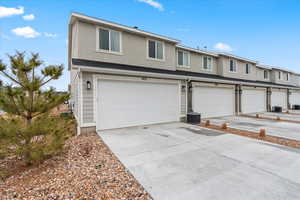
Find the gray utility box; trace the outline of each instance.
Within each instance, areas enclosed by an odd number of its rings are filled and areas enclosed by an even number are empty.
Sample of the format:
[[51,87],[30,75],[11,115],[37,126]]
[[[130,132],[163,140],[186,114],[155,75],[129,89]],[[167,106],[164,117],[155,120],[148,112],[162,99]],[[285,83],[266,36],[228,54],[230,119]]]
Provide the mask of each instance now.
[[196,112],[191,112],[187,114],[187,123],[194,124],[200,124],[201,122],[201,114]]

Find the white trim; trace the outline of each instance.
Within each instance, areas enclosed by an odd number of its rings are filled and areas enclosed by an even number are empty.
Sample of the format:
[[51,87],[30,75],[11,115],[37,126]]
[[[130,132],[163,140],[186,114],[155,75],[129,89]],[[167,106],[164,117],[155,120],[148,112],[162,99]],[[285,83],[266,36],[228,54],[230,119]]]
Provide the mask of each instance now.
[[[103,53],[114,54],[119,55],[123,55],[123,51],[122,47],[123,49],[122,40],[122,32],[107,28],[99,26],[96,26],[96,52]],[[109,33],[109,50],[100,49],[100,46],[99,29],[107,30]],[[112,51],[111,48],[111,32],[114,31],[119,33],[120,50],[119,52],[115,51]]]
[[[213,57],[209,56],[202,56],[202,69],[203,71],[212,72],[213,70]],[[208,58],[212,59],[211,60],[211,64],[210,68],[205,69],[204,66],[204,59],[205,57]]]
[[96,126],[96,123],[83,123],[81,127],[81,128],[92,127]]
[[79,92],[80,96],[79,95],[80,102],[80,120],[79,125],[81,126],[83,123],[83,86],[82,88],[83,84],[83,74],[81,70],[80,73],[79,78],[80,76],[79,82],[80,94]]
[[[190,52],[188,51],[181,50],[177,49],[176,53],[177,63],[177,67],[184,68],[190,68],[191,66],[191,59]],[[179,56],[178,55],[179,53],[180,50],[183,54],[183,65],[179,65],[178,61],[180,60],[178,60]],[[184,53],[187,53],[188,57],[188,65],[184,65]]]
[[[147,38],[146,41],[146,51],[147,53],[146,58],[149,60],[163,62],[165,62],[165,43],[162,41],[157,40],[153,39],[151,39]],[[154,58],[149,57],[149,41],[151,41],[155,42],[155,51],[157,55],[157,43],[162,43],[163,49],[163,57],[162,59]]]
[[244,58],[230,54],[226,53],[220,53],[217,55],[221,56],[219,55],[230,57],[228,58],[233,58],[238,60],[245,61],[255,64],[259,63],[258,62],[258,61],[251,60],[246,58]]
[[[229,72],[232,73],[237,73],[237,61],[234,59],[229,59]],[[234,63],[234,67],[235,71],[231,71],[231,61],[234,61],[235,65]]]
[[[244,63],[245,65],[245,74],[247,75],[251,74],[252,70],[251,67],[252,65],[248,63]],[[247,71],[247,66],[248,68],[248,74]]]
[[193,49],[195,48],[187,47],[179,44],[175,46],[177,47],[177,48],[185,50],[190,51],[197,53],[211,56],[215,57],[219,57],[218,54],[217,54],[213,52],[206,51],[198,49]]
[[77,13],[72,13],[71,16],[69,23],[72,24],[75,19],[76,18],[86,20],[95,23],[113,27],[116,28],[124,30],[138,34],[140,34],[156,38],[174,43],[178,43],[181,41],[176,39],[175,39],[151,33],[134,28],[118,24],[100,19],[92,17],[91,17]]

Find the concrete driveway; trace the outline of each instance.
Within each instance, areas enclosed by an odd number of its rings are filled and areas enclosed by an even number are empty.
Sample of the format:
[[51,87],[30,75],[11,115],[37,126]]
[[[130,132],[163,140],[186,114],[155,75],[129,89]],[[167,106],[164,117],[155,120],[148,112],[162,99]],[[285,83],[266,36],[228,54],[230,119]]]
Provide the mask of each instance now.
[[271,200],[280,199],[285,200],[300,199],[300,152],[299,150],[255,140],[240,136],[223,133],[181,123],[168,124],[104,131],[98,133],[115,154],[121,161],[152,196],[156,200],[175,200],[179,199],[188,200],[200,199],[211,200],[249,200],[258,199]]
[[[276,136],[280,137],[300,141],[300,124],[270,120],[260,119],[238,116],[231,116],[227,117],[222,117],[218,118],[210,119],[211,123],[216,125],[220,125],[224,123],[229,123],[229,127],[244,130],[259,132],[260,129],[262,128],[266,129],[267,136],[268,135]],[[282,114],[280,115],[284,115],[286,114]],[[277,118],[275,117],[273,116],[273,118]]]

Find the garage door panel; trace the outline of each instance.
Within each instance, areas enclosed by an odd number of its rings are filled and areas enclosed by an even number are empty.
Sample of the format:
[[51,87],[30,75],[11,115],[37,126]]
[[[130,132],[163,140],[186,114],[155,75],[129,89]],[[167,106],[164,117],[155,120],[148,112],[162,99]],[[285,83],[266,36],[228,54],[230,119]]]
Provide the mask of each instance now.
[[277,106],[279,106],[283,108],[283,109],[287,109],[287,93],[284,91],[272,91],[271,100],[271,105],[272,107]]
[[242,104],[242,113],[252,113],[265,112],[266,110],[266,90],[258,89],[243,89],[242,96],[242,100],[241,98]]
[[234,103],[235,101],[234,92],[233,88],[225,88],[205,87],[197,87],[193,88],[193,110],[196,112],[202,113],[201,114],[203,118],[208,118],[224,116],[234,115]]
[[300,92],[292,92],[290,96],[290,103],[292,106],[295,105],[300,105]]
[[97,128],[99,130],[135,126],[140,125],[178,121],[179,119],[180,105],[179,98],[179,88],[178,84],[169,84],[153,83],[141,82],[117,81],[101,80],[98,84],[98,91],[99,97],[98,101]]

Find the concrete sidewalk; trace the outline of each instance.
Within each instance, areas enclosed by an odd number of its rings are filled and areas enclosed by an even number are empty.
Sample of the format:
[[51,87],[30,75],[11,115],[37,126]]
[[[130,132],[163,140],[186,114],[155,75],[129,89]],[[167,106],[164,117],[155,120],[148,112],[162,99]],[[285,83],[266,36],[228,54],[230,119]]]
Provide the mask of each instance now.
[[262,199],[270,200],[279,199],[300,200],[300,150],[285,147],[231,134],[227,134],[181,123],[175,123],[173,124],[159,125],[106,131],[98,133],[105,142],[135,177],[155,199],[162,200],[175,200],[179,199],[186,200],[197,200],[201,199],[210,200],[236,200],[241,199],[245,200]]

